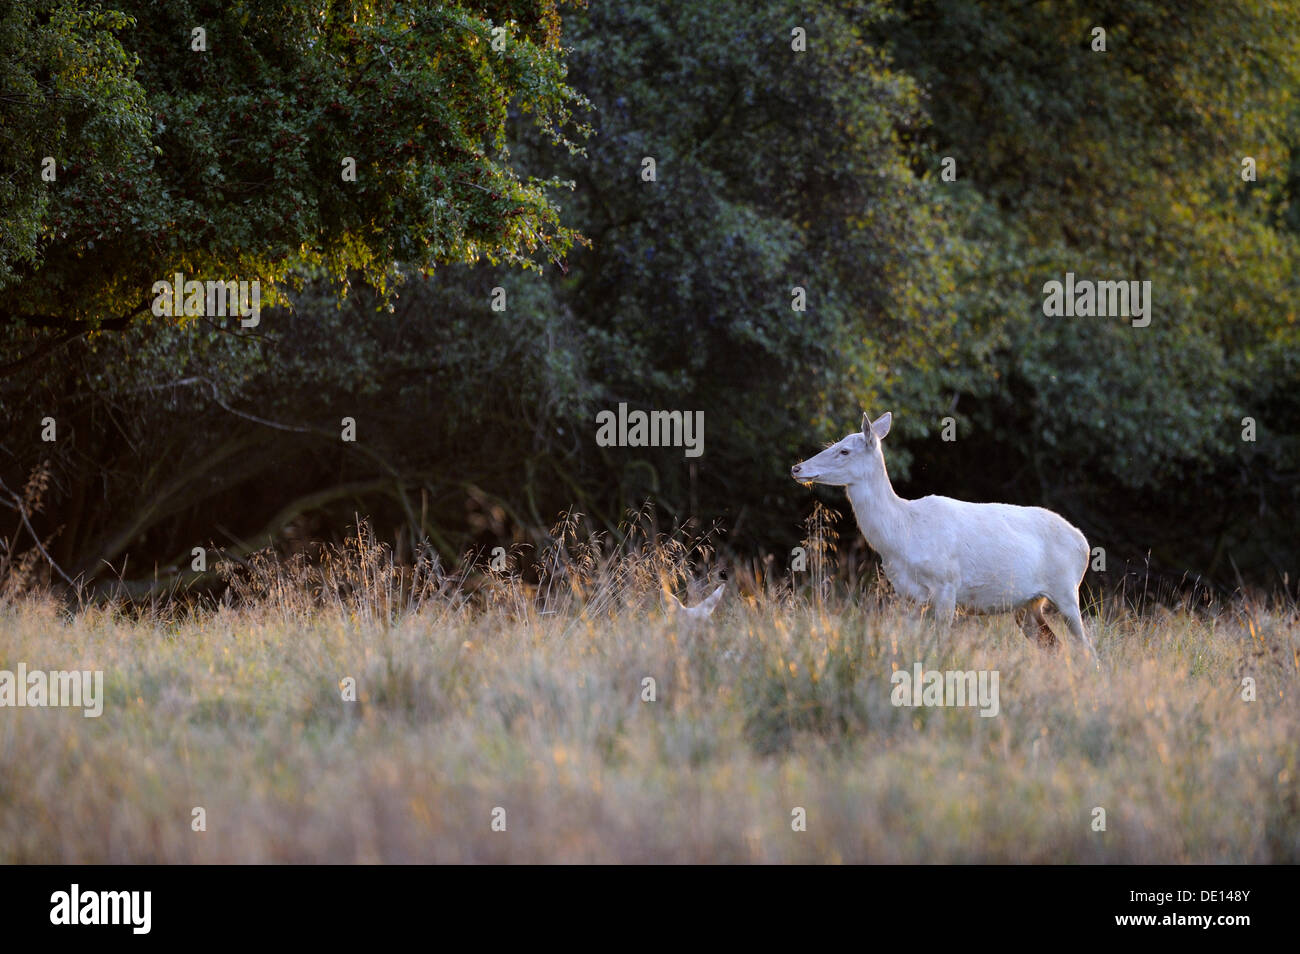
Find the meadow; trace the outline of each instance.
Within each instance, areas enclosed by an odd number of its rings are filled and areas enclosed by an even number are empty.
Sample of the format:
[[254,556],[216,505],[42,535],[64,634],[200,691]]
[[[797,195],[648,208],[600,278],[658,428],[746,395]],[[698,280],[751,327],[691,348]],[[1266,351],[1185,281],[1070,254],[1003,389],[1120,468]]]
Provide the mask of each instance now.
[[[259,557],[231,569],[228,595],[216,603],[72,603],[33,593],[0,603],[0,668],[103,669],[104,714],[92,719],[73,709],[0,709],[0,863],[527,862],[719,862],[1294,863],[1300,859],[1297,741],[1300,737],[1300,623],[1295,606],[1236,600],[1165,606],[1120,593],[1090,599],[1084,616],[1099,653],[1095,664],[1078,650],[1048,655],[1027,642],[1008,616],[964,617],[942,634],[874,579],[792,586],[788,576],[733,570],[723,602],[707,625],[692,627],[662,611],[663,586],[682,594],[698,551],[690,541],[650,536],[616,545],[571,530],[545,555],[543,582],[530,586],[509,572],[445,571],[432,559],[403,570],[366,532],[314,562]],[[920,662],[928,669],[998,671],[999,712],[986,719],[973,707],[901,707],[891,702],[891,674]],[[1254,679],[1255,700],[1243,699],[1243,677]],[[193,830],[194,808],[204,809],[205,830]]]

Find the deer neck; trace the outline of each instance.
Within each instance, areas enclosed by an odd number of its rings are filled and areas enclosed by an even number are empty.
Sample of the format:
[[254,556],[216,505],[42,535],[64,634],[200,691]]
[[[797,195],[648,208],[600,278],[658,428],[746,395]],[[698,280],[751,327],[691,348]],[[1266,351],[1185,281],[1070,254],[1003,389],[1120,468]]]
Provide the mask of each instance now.
[[909,511],[906,501],[895,494],[882,459],[879,467],[870,477],[845,487],[860,528],[869,545],[878,553],[887,558],[902,553],[909,536]]

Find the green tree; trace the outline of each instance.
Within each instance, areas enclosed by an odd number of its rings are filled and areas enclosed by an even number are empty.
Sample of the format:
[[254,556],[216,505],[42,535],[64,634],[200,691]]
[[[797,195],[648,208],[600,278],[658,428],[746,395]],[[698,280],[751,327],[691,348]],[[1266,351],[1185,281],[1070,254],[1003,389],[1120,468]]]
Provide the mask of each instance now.
[[[547,525],[570,503],[610,523],[650,496],[667,518],[726,519],[739,546],[772,546],[796,538],[805,502],[787,476],[792,459],[841,430],[886,389],[906,390],[916,368],[933,368],[951,350],[953,272],[964,251],[947,230],[944,192],[916,176],[905,144],[908,130],[922,123],[917,90],[863,36],[876,6],[848,3],[810,11],[782,0],[737,9],[702,1],[645,8],[597,7],[566,18],[568,81],[591,99],[594,131],[585,157],[555,150],[545,126],[511,121],[510,155],[519,175],[576,182],[562,216],[592,239],[543,275],[519,271],[511,260],[441,271],[395,288],[375,290],[357,273],[342,311],[325,286],[311,285],[295,298],[296,310],[266,315],[263,338],[233,337],[206,326],[143,325],[124,338],[92,342],[46,397],[76,411],[77,452],[108,467],[110,490],[73,456],[63,459],[80,518],[64,530],[59,552],[86,573],[145,552],[171,566],[199,539],[263,541],[312,507],[339,527],[356,511],[442,539],[448,552],[483,527],[482,514],[501,511],[517,526]],[[636,407],[705,411],[706,455],[693,462],[680,449],[603,449],[595,447],[595,413],[624,401]],[[346,412],[360,422],[357,445],[340,444],[337,421]],[[131,447],[149,447],[156,464],[145,473],[131,461]],[[507,292],[508,311],[492,312],[489,292],[498,285]],[[808,51],[791,49],[795,25],[807,31]],[[645,156],[657,160],[656,181],[640,178]],[[792,310],[793,287],[806,290],[807,310]],[[148,504],[107,506],[134,493]],[[196,89],[194,115],[210,112]]]
[[110,167],[127,159],[130,141],[143,142],[146,128],[143,92],[133,78],[133,63],[116,35],[130,21],[122,14],[90,3],[5,1],[0,10],[0,290],[19,280],[15,269],[32,267],[39,259],[59,185],[47,181],[46,156],[56,160],[56,169],[66,173],[67,155],[79,155],[81,164]]
[[[1287,192],[1300,61],[1293,39],[1300,27],[1300,9],[1291,3],[1251,2],[1001,4],[979,0],[906,0],[883,31],[897,62],[925,88],[932,126],[922,134],[927,155],[955,157],[960,179],[952,187],[969,198],[963,232],[980,250],[978,266],[962,275],[961,359],[944,379],[977,441],[924,454],[933,487],[964,479],[979,496],[1056,503],[1114,553],[1142,559],[1149,549],[1162,569],[1224,576],[1230,554],[1253,573],[1295,571],[1295,546],[1278,533],[1298,516],[1293,488],[1300,465],[1296,406],[1297,298],[1297,235],[1280,228],[1292,196]],[[1043,283],[1068,271],[1082,278],[1151,280],[1155,310],[1149,327],[1137,329],[1118,319],[1048,319],[1043,315]],[[1240,440],[1243,416],[1256,417],[1260,436],[1254,445]],[[1244,156],[1258,162],[1259,182],[1242,182]],[[1106,30],[1106,52],[1093,50],[1096,26]]]
[[[325,6],[285,0],[156,3],[122,1],[113,12],[75,12],[72,4],[18,3],[16,20],[6,24],[0,71],[27,82],[17,109],[54,109],[54,127],[37,122],[6,138],[0,164],[13,172],[18,229],[0,248],[0,322],[74,334],[123,324],[150,309],[152,284],[178,271],[197,278],[256,278],[271,286],[304,269],[319,269],[341,280],[351,270],[382,287],[397,261],[419,268],[483,258],[523,263],[539,250],[561,255],[575,235],[559,221],[548,183],[520,175],[506,148],[506,120],[511,108],[528,114],[551,142],[573,148],[571,110],[583,101],[565,82],[558,15],[553,1],[446,4],[369,3]],[[47,153],[58,159],[58,182],[41,184],[36,156]],[[356,182],[344,181],[344,160],[356,162]]]

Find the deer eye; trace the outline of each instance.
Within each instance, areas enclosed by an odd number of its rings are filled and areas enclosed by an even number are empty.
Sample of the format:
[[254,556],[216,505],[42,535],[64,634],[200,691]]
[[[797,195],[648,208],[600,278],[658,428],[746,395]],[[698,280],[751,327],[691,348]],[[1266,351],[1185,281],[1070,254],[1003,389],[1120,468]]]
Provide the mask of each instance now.
[[849,450],[847,449],[843,449],[839,452],[841,456],[847,455],[849,454]]

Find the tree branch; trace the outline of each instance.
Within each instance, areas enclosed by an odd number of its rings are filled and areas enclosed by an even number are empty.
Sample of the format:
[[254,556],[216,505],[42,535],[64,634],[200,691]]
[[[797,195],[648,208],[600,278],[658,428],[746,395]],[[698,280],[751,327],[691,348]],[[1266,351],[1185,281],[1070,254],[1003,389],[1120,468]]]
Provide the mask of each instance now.
[[50,556],[30,522],[22,498],[12,492],[0,478],[0,489],[11,498],[23,524],[31,536],[37,548],[51,568],[71,586],[76,589],[77,585]]
[[16,325],[57,330],[64,332],[51,340],[45,341],[24,357],[0,366],[0,378],[9,376],[31,363],[42,359],[75,339],[96,331],[117,331],[125,329],[139,314],[149,309],[152,302],[146,298],[132,310],[92,325],[77,321],[65,316],[0,313],[0,324]]

